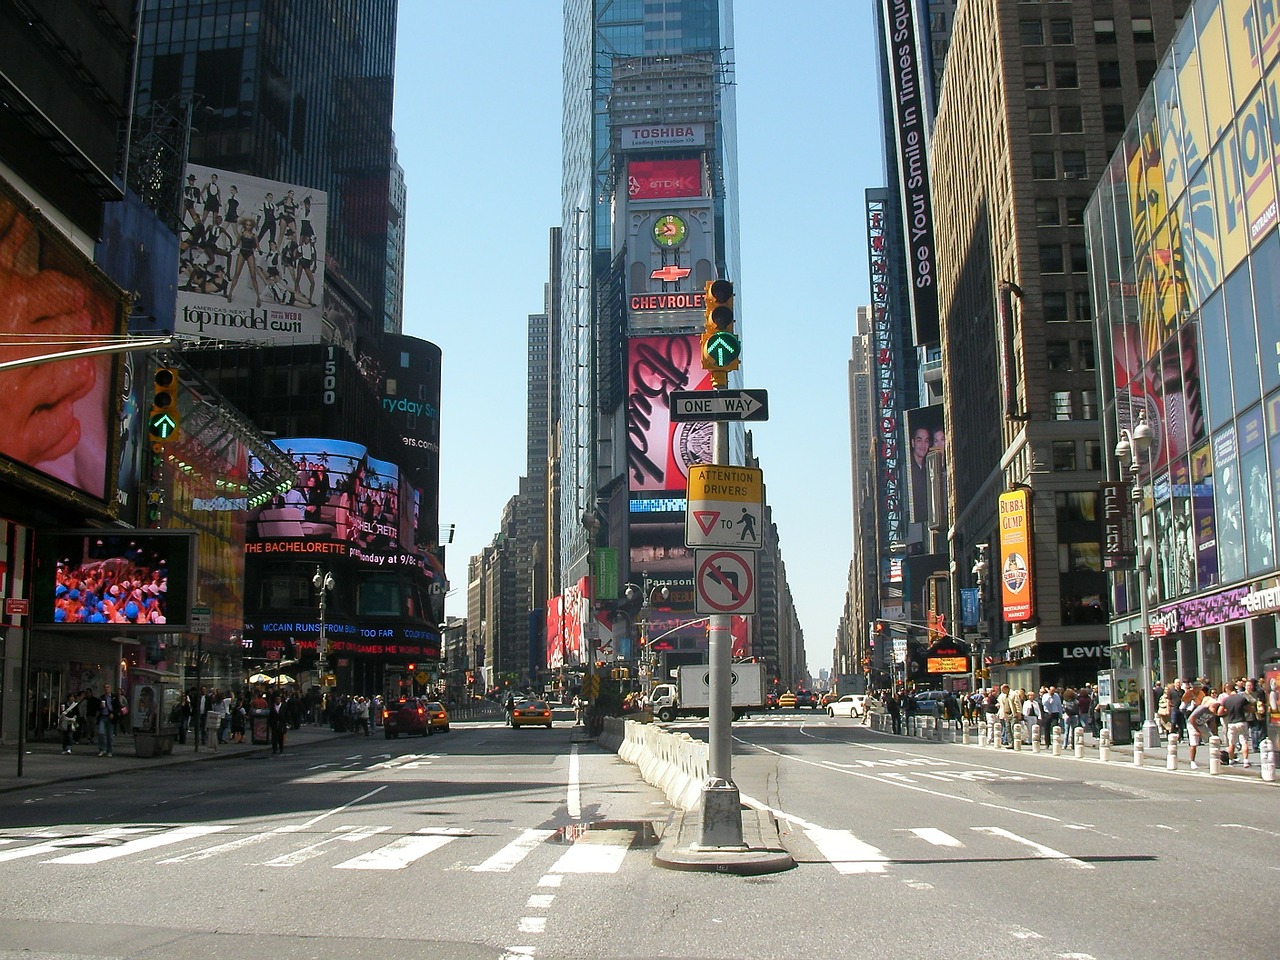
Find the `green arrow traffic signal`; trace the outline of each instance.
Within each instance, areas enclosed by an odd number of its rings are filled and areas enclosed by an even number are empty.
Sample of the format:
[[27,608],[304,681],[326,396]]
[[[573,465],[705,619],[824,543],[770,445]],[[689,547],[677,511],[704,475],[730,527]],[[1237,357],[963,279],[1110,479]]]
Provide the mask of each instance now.
[[740,339],[734,334],[723,331],[718,331],[706,337],[704,345],[705,354],[717,368],[727,368],[740,357],[741,349]]
[[151,438],[157,440],[167,440],[176,432],[178,424],[169,412],[152,413],[148,421],[148,428]]

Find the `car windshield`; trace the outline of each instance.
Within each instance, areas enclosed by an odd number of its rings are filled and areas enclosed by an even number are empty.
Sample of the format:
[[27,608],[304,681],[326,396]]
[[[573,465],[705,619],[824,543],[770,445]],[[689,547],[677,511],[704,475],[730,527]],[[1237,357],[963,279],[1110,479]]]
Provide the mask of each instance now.
[[545,710],[549,709],[545,702],[536,700],[528,700],[518,705],[519,709],[536,710]]
[[444,710],[443,705],[439,702],[427,702],[425,705],[426,709],[438,712]]

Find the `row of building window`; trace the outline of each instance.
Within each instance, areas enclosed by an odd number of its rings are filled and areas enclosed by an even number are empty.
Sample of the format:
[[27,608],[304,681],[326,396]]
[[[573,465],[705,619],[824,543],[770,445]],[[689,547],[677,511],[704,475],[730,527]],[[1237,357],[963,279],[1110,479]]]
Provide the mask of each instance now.
[[1033,179],[1040,180],[1073,179],[1088,180],[1088,166],[1085,152],[1081,150],[1062,150],[1061,155],[1061,178],[1058,172],[1058,155],[1053,151],[1032,151],[1031,158]]
[[1066,273],[1069,263],[1071,273],[1084,274],[1088,272],[1088,258],[1085,244],[1081,242],[1065,244],[1068,253],[1064,256],[1064,245],[1060,243],[1039,245],[1040,272],[1052,274]]
[[[1048,89],[1050,74],[1053,79],[1053,87],[1057,89],[1079,89],[1079,73],[1075,61],[1056,61],[1050,62],[1025,62],[1023,70],[1024,84],[1027,89]],[[1121,63],[1116,60],[1098,60],[1097,65],[1098,84],[1101,89],[1122,89]],[[1138,86],[1144,88],[1149,85],[1155,74],[1157,63],[1154,59],[1135,59],[1134,63]]]
[[[1047,38],[1051,45],[1073,45],[1075,41],[1074,21],[1069,19],[1049,19],[1047,35],[1044,20],[1027,19],[1019,21],[1022,46],[1044,46]],[[1135,43],[1153,43],[1155,39],[1152,18],[1132,18],[1131,23],[1132,38]],[[1097,44],[1115,44],[1117,39],[1115,19],[1095,19],[1094,24],[1094,39]]]

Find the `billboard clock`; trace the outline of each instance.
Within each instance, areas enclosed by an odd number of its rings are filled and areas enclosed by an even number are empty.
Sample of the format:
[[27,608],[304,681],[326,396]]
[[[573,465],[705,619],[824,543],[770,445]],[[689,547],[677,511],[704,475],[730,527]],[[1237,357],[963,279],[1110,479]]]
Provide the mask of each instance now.
[[673,214],[668,214],[660,217],[655,221],[653,229],[653,236],[656,243],[663,247],[679,247],[687,237],[687,225],[683,219]]

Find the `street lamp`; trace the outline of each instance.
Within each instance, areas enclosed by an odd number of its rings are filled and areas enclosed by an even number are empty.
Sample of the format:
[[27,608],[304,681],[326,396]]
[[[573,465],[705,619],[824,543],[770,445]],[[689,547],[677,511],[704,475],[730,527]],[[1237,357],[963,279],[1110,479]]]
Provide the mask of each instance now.
[[326,624],[327,594],[333,589],[335,582],[332,573],[317,565],[312,582],[318,594],[319,612],[319,637],[317,645],[317,669],[322,686],[327,673],[326,656],[327,652],[326,639]]
[[[583,513],[582,524],[587,534],[587,577],[588,591],[587,615],[582,625],[583,635],[587,655],[586,674],[588,678],[595,676],[596,619],[594,614],[596,595],[595,560],[596,541],[601,525],[600,519],[589,506]],[[596,680],[585,683],[589,690],[597,691],[590,699],[598,699],[598,689],[595,684]]]
[[1145,410],[1139,409],[1139,421],[1131,430],[1120,426],[1121,438],[1114,450],[1123,475],[1126,471],[1131,484],[1131,495],[1134,511],[1136,544],[1138,561],[1141,663],[1145,718],[1142,730],[1143,749],[1159,749],[1161,741],[1159,728],[1156,723],[1149,650],[1149,611],[1148,607],[1149,563],[1148,546],[1142,525],[1143,492],[1140,474],[1140,469],[1154,443],[1154,432],[1146,420]]
[[975,673],[975,687],[981,686],[977,682],[985,668],[983,637],[987,631],[987,622],[985,616],[985,585],[989,567],[987,559],[988,543],[976,543],[977,555],[971,569],[976,584],[978,613],[977,662]]
[[637,660],[642,691],[647,692],[652,677],[653,667],[656,659],[648,644],[649,621],[655,596],[665,600],[669,598],[670,592],[667,586],[655,587],[642,594],[642,588],[633,583],[627,583],[624,589],[624,594],[629,603],[634,605],[638,604],[638,611],[640,615],[635,622],[639,647]]

